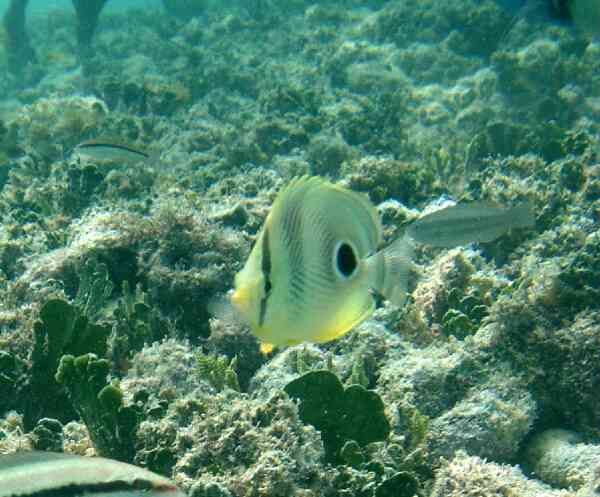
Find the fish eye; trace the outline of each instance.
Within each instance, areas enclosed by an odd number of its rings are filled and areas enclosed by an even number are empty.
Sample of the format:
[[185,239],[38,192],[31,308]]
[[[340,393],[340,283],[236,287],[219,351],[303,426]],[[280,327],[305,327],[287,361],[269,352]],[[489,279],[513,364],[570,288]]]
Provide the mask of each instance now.
[[347,242],[343,241],[337,244],[334,256],[334,264],[338,274],[345,279],[350,278],[355,273],[358,266],[358,261],[353,246]]

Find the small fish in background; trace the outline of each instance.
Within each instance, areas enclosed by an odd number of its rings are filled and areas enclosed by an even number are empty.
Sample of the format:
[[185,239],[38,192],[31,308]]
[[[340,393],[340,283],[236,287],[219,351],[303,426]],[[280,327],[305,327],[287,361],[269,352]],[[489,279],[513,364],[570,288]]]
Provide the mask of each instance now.
[[489,242],[494,240],[510,230],[520,228],[529,228],[535,225],[535,219],[532,205],[528,202],[512,207],[501,207],[489,202],[473,202],[466,204],[459,204],[441,209],[420,218],[408,226],[405,233],[416,242],[436,247],[443,247],[448,248],[476,242]]
[[80,496],[84,497],[185,497],[185,494],[166,478],[142,468],[114,460],[97,457],[86,457],[59,453],[30,451],[4,455],[0,455],[0,497]]
[[266,353],[275,345],[286,346],[306,342],[325,342],[338,338],[370,316],[375,308],[375,293],[383,296],[396,305],[401,305],[405,299],[412,247],[408,239],[403,238],[382,249],[382,226],[376,209],[364,195],[342,188],[317,177],[302,177],[294,180],[279,193],[243,269],[235,276],[235,287],[230,297],[233,307],[262,343],[261,350]]
[[151,155],[143,150],[132,146],[109,141],[97,140],[89,140],[81,143],[74,147],[71,153],[71,157],[78,157],[83,160],[106,161],[116,161],[130,163],[135,163],[143,161],[148,161],[152,159]]

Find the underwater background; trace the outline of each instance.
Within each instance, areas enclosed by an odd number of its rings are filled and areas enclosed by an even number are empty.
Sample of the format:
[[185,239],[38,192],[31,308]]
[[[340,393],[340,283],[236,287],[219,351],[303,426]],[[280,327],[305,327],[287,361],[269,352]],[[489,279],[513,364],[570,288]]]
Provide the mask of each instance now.
[[[192,497],[332,497],[591,496],[600,494],[600,165],[598,157],[600,112],[600,46],[593,22],[600,8],[597,1],[391,0],[285,1],[266,0],[60,1],[0,1],[0,49],[0,454],[32,449],[101,456],[132,463],[166,476]],[[264,354],[245,324],[212,311],[232,287],[278,192],[295,177],[316,174],[369,197],[381,215],[386,243],[392,241],[423,213],[449,201],[486,201],[508,206],[531,201],[536,215],[534,228],[511,230],[494,241],[450,249],[417,245],[408,301],[401,309],[383,302],[373,316],[339,339],[322,344],[303,343]],[[109,156],[76,154],[90,140],[130,150]]]

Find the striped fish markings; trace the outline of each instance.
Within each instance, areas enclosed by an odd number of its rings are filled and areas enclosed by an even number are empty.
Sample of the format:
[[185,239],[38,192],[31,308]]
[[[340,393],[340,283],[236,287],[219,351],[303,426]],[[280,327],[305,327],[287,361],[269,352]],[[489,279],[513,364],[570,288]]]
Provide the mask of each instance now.
[[399,306],[404,301],[411,247],[407,240],[402,239],[381,250],[382,228],[377,210],[365,196],[330,183],[317,177],[301,177],[291,182],[277,197],[243,269],[235,277],[235,288],[231,296],[233,306],[263,344],[262,351],[269,351],[273,345],[291,345],[303,342],[326,342],[341,336],[372,314],[376,305],[372,292],[377,292]]

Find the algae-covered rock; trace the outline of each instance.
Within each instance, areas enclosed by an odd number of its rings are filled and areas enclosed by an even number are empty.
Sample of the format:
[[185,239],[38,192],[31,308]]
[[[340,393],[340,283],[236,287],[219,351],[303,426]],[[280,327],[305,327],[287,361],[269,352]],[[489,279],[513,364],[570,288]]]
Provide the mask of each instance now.
[[113,290],[114,286],[109,276],[106,264],[100,263],[92,258],[84,262],[79,271],[79,287],[73,304],[79,309],[83,316],[89,319],[93,319],[98,317],[111,294]]
[[517,456],[519,446],[531,429],[537,417],[537,405],[529,392],[516,382],[509,384],[511,380],[504,377],[490,379],[488,385],[483,385],[471,393],[442,415],[430,421],[427,437],[427,448],[434,461],[442,457],[448,458],[461,449],[471,454],[500,461],[508,461]]
[[434,177],[433,170],[411,163],[373,156],[368,156],[355,160],[346,161],[342,166],[341,174],[346,177],[350,189],[367,192],[373,202],[378,203],[390,198],[395,198],[402,202],[408,204],[418,202],[427,197],[432,191]]
[[10,409],[15,400],[15,394],[18,388],[19,368],[17,361],[14,355],[5,351],[0,351],[0,398],[5,399],[4,405],[0,408],[0,415],[4,413],[6,410]]
[[213,354],[204,354],[200,351],[197,355],[197,370],[200,378],[208,382],[215,390],[220,391],[227,388],[240,392],[240,386],[238,380],[236,371],[237,367],[237,358],[227,359],[227,357]]
[[525,451],[527,463],[539,479],[553,486],[561,488],[570,488],[579,489],[592,483],[597,477],[598,467],[600,467],[600,446],[584,442],[581,436],[574,432],[562,429],[550,429],[534,436]]
[[[170,406],[167,417],[159,421],[148,420],[142,423],[138,432],[140,452],[144,455],[161,447],[166,447],[175,454],[174,478],[185,489],[192,487],[190,494],[199,496],[232,495],[239,497],[321,495],[332,495],[332,484],[328,483],[328,470],[323,467],[323,447],[316,430],[303,424],[294,403],[281,391],[267,400],[250,399],[229,389],[214,395],[195,394]],[[181,413],[194,409],[198,413],[183,417]]]
[[557,490],[536,480],[527,478],[519,467],[499,464],[459,452],[451,460],[445,461],[436,473],[430,497],[463,497],[472,495],[491,497],[575,497],[575,493],[564,490]]
[[76,358],[72,355],[66,355],[62,357],[58,370],[55,376],[57,383],[64,385],[68,391],[72,404],[86,425],[95,448],[99,455],[125,461],[132,462],[135,454],[134,442],[138,421],[138,417],[135,408],[123,405],[123,394],[118,386],[108,383],[106,379],[110,369],[110,362],[104,359],[99,359],[93,354],[85,354]]
[[115,368],[125,363],[137,352],[142,349],[143,345],[157,340],[163,336],[166,327],[158,315],[157,311],[149,305],[147,293],[143,291],[140,284],[136,286],[135,291],[131,291],[129,283],[126,279],[122,285],[122,294],[112,315],[115,321],[109,342],[110,352],[109,356]]
[[375,497],[412,497],[417,493],[418,487],[417,481],[415,479],[409,472],[398,472],[386,480],[378,486],[375,492]]
[[46,157],[54,159],[62,158],[66,152],[88,136],[90,132],[97,130],[105,119],[109,109],[102,100],[92,97],[73,96],[61,98],[42,98],[29,105],[23,107],[15,121],[24,137],[23,144]]
[[300,400],[299,415],[302,420],[320,430],[325,448],[327,459],[332,462],[340,462],[340,451],[346,441],[353,440],[362,446],[378,441],[386,440],[390,430],[390,425],[384,413],[384,405],[380,398],[375,392],[369,391],[359,385],[351,385],[345,389],[335,374],[325,370],[310,372],[291,382],[284,389],[289,396]]

